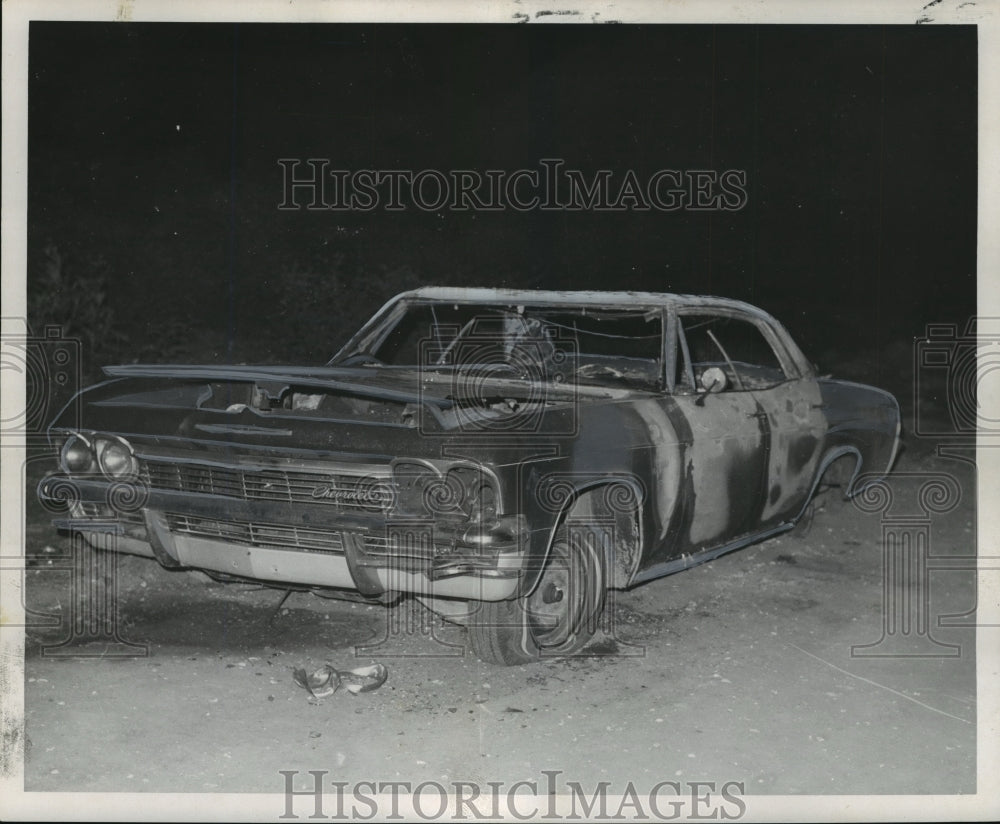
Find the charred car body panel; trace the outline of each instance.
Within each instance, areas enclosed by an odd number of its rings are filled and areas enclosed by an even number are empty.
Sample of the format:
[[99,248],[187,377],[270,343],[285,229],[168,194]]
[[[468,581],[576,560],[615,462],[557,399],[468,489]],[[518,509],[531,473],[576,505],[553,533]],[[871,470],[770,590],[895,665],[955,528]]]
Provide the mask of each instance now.
[[[354,590],[368,597],[412,591],[439,608],[446,600],[525,603],[528,627],[534,598],[546,621],[576,620],[594,604],[576,604],[571,589],[573,557],[604,587],[624,588],[681,569],[794,526],[830,463],[846,457],[854,466],[846,494],[855,494],[858,474],[888,472],[898,442],[899,414],[895,399],[878,389],[819,377],[780,323],[755,307],[726,299],[644,293],[552,292],[424,288],[393,299],[324,367],[158,365],[107,367],[109,380],[82,393],[79,422],[63,415],[50,430],[63,466],[38,487],[43,502],[67,508],[58,525],[120,550],[152,556],[165,566],[200,568],[222,576],[312,587]],[[479,653],[508,662],[578,648],[587,633],[538,630],[532,643],[530,626],[509,642],[492,631]],[[584,524],[597,543],[569,535],[572,524]]]

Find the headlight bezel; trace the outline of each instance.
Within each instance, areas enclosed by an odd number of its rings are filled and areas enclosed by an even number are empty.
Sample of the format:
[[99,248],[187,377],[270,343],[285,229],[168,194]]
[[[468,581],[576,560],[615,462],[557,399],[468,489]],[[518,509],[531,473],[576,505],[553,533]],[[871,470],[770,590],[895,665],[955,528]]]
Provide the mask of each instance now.
[[501,511],[501,489],[496,475],[484,465],[468,461],[455,461],[439,467],[425,460],[399,460],[393,464],[393,479],[397,494],[394,514],[427,516],[487,525],[498,521]]
[[[104,476],[113,481],[126,481],[133,480],[138,476],[139,468],[138,461],[130,444],[124,438],[114,435],[94,437],[94,450],[97,464]],[[119,460],[117,470],[108,464],[112,460]]]
[[126,439],[118,435],[90,432],[68,431],[59,451],[58,463],[61,471],[70,476],[100,476],[110,481],[133,481],[138,477],[140,468],[138,459],[132,446]]
[[[68,475],[81,475],[91,473],[96,470],[96,458],[92,442],[83,435],[77,432],[71,432],[61,446],[58,459],[60,468]],[[75,466],[71,465],[69,457],[70,451],[76,449],[76,454],[87,460]]]

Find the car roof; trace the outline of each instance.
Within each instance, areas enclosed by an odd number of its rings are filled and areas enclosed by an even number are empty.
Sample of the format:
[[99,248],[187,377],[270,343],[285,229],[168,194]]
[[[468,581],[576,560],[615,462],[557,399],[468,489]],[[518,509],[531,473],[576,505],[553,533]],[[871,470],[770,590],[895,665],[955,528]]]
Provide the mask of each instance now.
[[548,290],[450,287],[427,286],[401,294],[399,298],[415,298],[466,303],[522,303],[534,305],[545,304],[568,306],[616,306],[625,307],[672,306],[679,308],[731,309],[770,319],[770,315],[757,307],[742,301],[720,297],[638,291]]

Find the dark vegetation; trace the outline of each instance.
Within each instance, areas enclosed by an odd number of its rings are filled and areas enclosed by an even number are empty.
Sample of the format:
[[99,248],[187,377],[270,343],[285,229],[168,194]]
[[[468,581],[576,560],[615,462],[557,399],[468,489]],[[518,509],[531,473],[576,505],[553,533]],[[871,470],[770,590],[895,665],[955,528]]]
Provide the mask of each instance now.
[[[976,98],[975,29],[958,27],[617,27],[195,26],[35,23],[31,32],[29,103],[29,321],[35,331],[54,323],[82,341],[85,375],[92,380],[101,364],[133,361],[324,362],[387,297],[421,284],[670,291],[738,297],[761,306],[777,316],[821,369],[907,393],[913,342],[930,322],[963,324],[975,311]],[[588,176],[604,168],[646,179],[658,169],[744,169],[748,178],[747,204],[740,211],[498,212],[281,211],[282,173],[278,158],[325,158],[341,169],[538,169],[539,158],[558,157]]]

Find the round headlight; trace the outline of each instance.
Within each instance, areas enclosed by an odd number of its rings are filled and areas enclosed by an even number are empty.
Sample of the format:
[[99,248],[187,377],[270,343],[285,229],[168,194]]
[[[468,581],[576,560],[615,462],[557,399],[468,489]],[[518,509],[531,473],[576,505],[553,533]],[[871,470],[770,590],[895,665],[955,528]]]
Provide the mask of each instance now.
[[82,473],[92,468],[94,457],[90,444],[77,435],[71,435],[63,445],[60,455],[60,463],[63,470],[68,473]]
[[100,440],[96,443],[99,464],[104,474],[110,478],[125,478],[135,475],[137,471],[137,464],[131,449],[123,440]]

